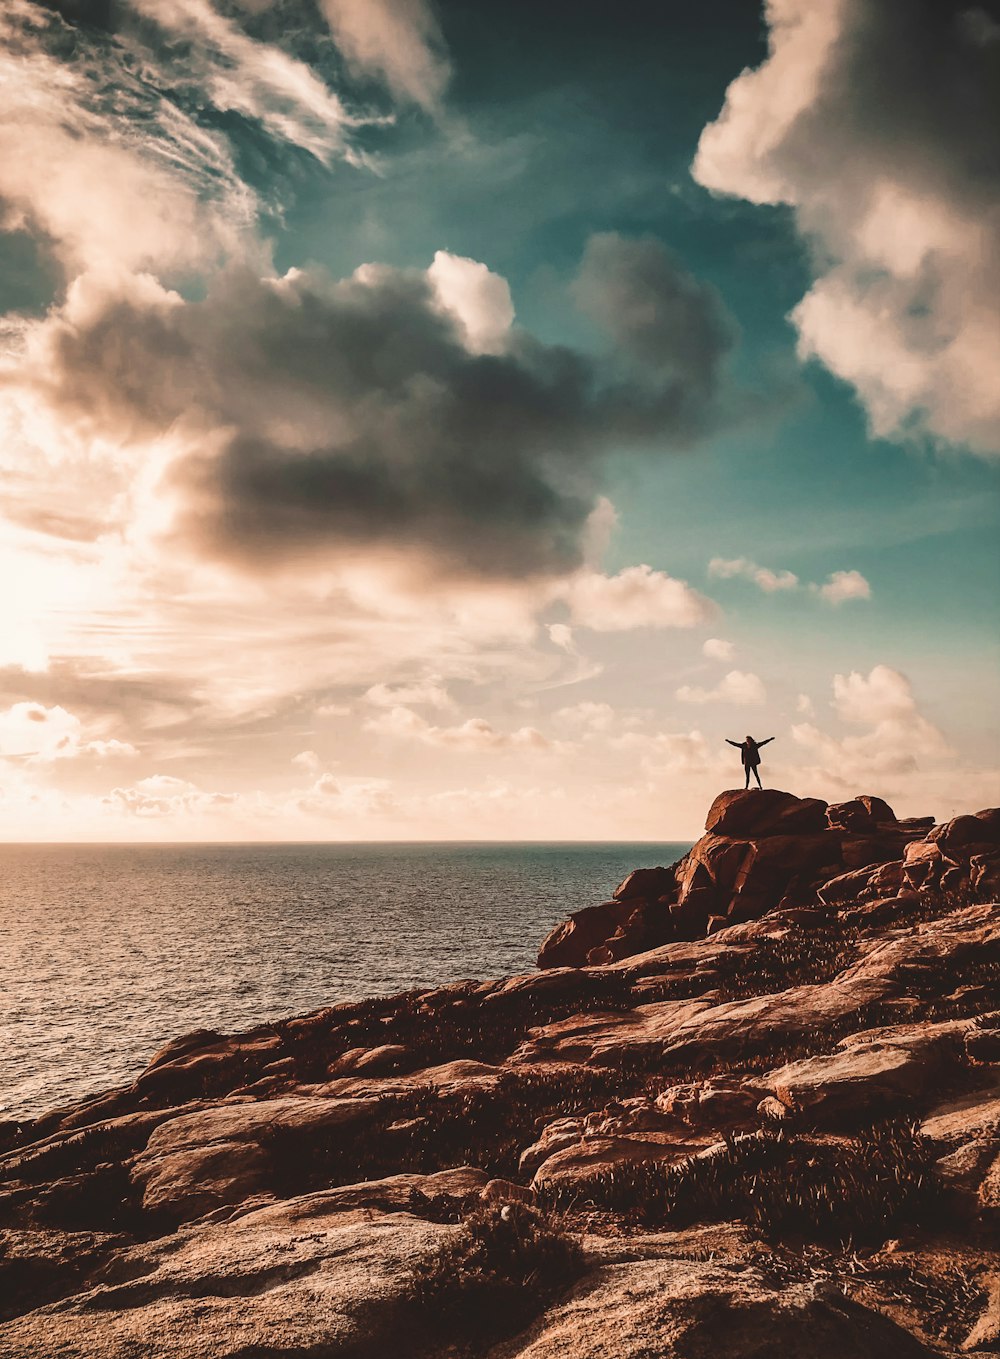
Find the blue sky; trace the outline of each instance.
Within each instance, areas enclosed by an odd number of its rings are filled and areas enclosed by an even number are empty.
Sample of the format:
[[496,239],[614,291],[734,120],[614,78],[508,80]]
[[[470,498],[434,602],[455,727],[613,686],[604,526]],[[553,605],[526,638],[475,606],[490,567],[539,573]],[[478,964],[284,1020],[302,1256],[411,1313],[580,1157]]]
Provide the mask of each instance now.
[[1000,790],[1000,552],[997,79],[998,7],[838,0],[643,6],[268,0],[136,0],[44,6],[24,0],[3,19],[0,277],[3,558],[11,581],[0,670],[0,782],[10,839],[680,838],[697,834],[707,800],[739,779],[724,737],[776,735],[764,778],[805,795],[881,794],[903,814],[949,814],[995,801]]

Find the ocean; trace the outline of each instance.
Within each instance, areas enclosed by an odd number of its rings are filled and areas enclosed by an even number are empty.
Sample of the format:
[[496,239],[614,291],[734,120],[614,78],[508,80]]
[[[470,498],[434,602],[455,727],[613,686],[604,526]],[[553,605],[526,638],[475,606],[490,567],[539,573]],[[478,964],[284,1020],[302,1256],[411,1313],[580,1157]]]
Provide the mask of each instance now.
[[606,899],[631,868],[672,863],[690,847],[687,843],[527,844],[430,844],[114,845],[0,845],[0,1118],[29,1116],[134,1079],[159,1047],[180,1034],[201,1027],[231,1032],[342,1001],[468,978],[486,978],[533,971],[538,946],[549,930],[570,912]]

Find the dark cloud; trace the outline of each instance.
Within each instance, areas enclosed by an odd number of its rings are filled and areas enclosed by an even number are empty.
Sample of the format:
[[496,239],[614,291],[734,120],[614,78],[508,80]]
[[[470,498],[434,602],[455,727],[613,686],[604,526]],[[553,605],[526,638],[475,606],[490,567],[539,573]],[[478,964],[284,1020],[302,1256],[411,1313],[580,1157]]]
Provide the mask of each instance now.
[[710,397],[719,386],[721,365],[735,339],[734,326],[715,290],[694,278],[663,245],[652,237],[626,239],[616,233],[602,233],[590,237],[573,291],[580,307],[612,337],[622,352],[664,378],[676,378],[693,403]]
[[413,552],[444,571],[501,577],[563,572],[581,563],[583,528],[598,496],[600,455],[624,444],[687,445],[719,417],[723,361],[732,334],[714,294],[701,287],[655,242],[602,237],[588,253],[577,292],[610,331],[615,348],[599,358],[565,347],[545,345],[516,328],[490,353],[473,352],[455,312],[445,306],[432,273],[368,266],[338,283],[315,270],[262,281],[247,273],[229,274],[201,301],[187,303],[144,282],[131,281],[113,295],[76,295],[62,318],[50,322],[41,389],[61,413],[123,440],[148,440],[169,432],[186,451],[169,465],[162,486],[175,505],[174,539],[204,555],[259,569],[310,555],[373,547]]

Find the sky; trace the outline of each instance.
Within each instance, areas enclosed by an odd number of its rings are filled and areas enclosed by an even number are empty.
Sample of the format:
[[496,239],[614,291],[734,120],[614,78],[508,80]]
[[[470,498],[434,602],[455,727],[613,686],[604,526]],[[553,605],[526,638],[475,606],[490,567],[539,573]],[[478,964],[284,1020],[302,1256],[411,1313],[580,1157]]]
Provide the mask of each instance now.
[[701,4],[554,0],[8,0],[0,13],[0,686],[0,837],[11,841],[486,839],[684,840],[699,835],[710,799],[743,779],[730,739],[765,738],[764,783],[832,801],[874,792],[904,815],[948,816],[1000,802],[1000,0],[706,0]]

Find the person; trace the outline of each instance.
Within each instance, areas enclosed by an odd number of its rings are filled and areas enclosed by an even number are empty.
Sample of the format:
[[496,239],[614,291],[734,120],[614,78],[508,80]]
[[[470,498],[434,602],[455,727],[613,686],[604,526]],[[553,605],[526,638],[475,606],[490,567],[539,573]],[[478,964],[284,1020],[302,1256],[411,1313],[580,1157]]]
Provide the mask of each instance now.
[[762,788],[758,770],[760,762],[759,750],[775,738],[771,737],[759,742],[748,734],[742,743],[725,738],[727,743],[739,749],[746,776],[745,788],[749,788],[751,769],[757,782],[758,787]]

